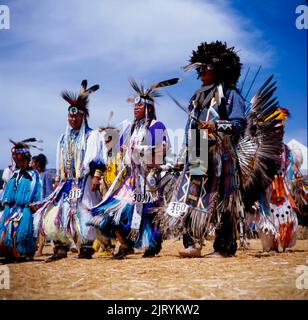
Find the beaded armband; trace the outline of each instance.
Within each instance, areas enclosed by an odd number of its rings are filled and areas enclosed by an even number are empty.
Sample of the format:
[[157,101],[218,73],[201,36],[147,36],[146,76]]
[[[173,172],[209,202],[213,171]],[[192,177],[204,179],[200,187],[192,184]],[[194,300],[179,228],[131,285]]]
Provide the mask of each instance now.
[[224,120],[216,120],[215,123],[216,129],[218,132],[222,132],[226,134],[231,134],[232,132],[232,123],[230,121]]

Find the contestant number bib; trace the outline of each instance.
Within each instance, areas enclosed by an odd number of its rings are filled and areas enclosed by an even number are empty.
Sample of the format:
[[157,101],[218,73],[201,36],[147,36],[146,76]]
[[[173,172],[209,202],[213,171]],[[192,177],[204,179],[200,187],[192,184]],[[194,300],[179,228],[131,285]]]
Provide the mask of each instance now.
[[68,198],[71,200],[75,199],[79,199],[81,196],[81,189],[79,187],[75,186],[70,190]]
[[186,203],[178,202],[170,202],[167,209],[167,212],[169,215],[177,218],[181,216],[181,215],[186,213],[188,209],[188,205]]
[[149,199],[149,196],[147,194],[141,193],[134,193],[133,198],[133,202],[136,203],[147,203]]
[[23,215],[22,211],[17,211],[19,212],[16,212],[12,215],[11,220],[15,222],[19,222],[21,219]]

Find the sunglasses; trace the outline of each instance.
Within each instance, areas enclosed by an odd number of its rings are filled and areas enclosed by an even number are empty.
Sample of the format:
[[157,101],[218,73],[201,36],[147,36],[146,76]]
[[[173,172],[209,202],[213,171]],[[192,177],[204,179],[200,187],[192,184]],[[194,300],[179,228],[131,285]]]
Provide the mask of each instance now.
[[211,64],[208,64],[204,65],[196,69],[199,74],[201,74],[203,72],[210,71],[214,70],[214,66]]

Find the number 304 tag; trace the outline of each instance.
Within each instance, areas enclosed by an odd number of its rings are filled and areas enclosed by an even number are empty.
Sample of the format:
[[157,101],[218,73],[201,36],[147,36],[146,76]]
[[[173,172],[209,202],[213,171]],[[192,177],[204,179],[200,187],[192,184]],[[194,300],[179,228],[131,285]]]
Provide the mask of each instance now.
[[81,189],[79,188],[72,188],[69,193],[69,197],[67,197],[71,200],[75,199],[79,199],[81,196]]
[[188,209],[188,205],[186,203],[176,202],[170,202],[167,209],[167,213],[171,216],[177,218],[181,216],[181,215],[186,213]]

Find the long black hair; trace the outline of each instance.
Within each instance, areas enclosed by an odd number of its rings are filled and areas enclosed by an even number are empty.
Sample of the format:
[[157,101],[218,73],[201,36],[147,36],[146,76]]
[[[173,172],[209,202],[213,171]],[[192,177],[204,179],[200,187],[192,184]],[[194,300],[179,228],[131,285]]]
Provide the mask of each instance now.
[[42,171],[45,171],[47,163],[48,163],[46,156],[44,154],[40,154],[36,156],[34,156],[32,157],[32,161],[34,161]]
[[131,131],[131,135],[140,121],[146,120],[146,129],[148,129],[149,128],[152,121],[157,119],[156,114],[155,108],[154,105],[149,104],[145,104],[145,108],[147,108],[146,112],[147,116],[147,118],[139,119],[141,120],[135,119],[132,125]]

